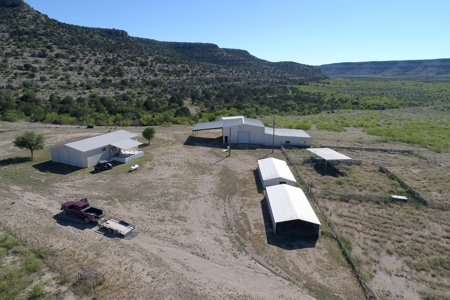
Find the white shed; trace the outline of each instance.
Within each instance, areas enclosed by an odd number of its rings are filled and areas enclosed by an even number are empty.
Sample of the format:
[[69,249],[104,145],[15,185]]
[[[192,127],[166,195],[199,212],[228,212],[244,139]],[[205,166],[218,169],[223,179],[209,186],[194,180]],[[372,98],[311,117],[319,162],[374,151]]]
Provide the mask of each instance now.
[[292,186],[296,186],[296,180],[289,167],[285,161],[274,158],[266,158],[258,160],[258,170],[263,188],[274,185],[287,184]]
[[279,232],[288,234],[292,233],[296,233],[304,235],[319,235],[321,224],[309,202],[302,190],[299,188],[286,185],[274,185],[266,188],[266,198],[275,236]]
[[[130,160],[130,158],[136,158],[144,154],[138,150],[138,146],[143,143],[137,142],[137,135],[133,133],[123,130],[118,131],[111,132],[69,143],[57,145],[50,147],[51,156],[53,162],[62,163],[83,168],[95,165],[99,160],[117,160],[123,162]],[[124,155],[129,158],[125,160]]]

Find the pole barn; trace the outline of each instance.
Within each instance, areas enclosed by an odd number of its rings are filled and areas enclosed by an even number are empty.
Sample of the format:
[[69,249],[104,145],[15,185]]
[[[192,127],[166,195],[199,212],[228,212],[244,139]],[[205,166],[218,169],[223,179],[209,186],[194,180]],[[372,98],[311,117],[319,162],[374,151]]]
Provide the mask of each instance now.
[[321,224],[309,202],[302,190],[299,188],[283,184],[279,185],[270,186],[266,188],[266,198],[275,236],[279,230],[283,234],[299,234],[309,236],[318,236],[320,231],[320,226]]

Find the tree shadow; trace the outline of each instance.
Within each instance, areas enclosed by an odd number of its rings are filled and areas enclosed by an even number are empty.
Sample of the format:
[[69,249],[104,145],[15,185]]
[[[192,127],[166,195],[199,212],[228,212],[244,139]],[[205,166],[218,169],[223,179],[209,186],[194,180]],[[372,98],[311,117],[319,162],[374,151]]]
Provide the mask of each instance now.
[[288,224],[283,228],[279,228],[281,223],[277,224],[277,235],[274,234],[271,217],[265,196],[260,202],[266,234],[267,243],[270,245],[276,246],[285,250],[296,250],[301,249],[314,248],[318,240],[318,237],[315,233],[314,229],[305,222],[300,221]]
[[97,224],[93,222],[85,223],[83,219],[77,217],[69,214],[70,215],[64,215],[62,211],[61,212],[53,216],[57,224],[67,227],[69,226],[77,229],[82,231],[87,229],[91,229],[97,226]]
[[258,169],[255,169],[253,172],[254,178],[256,185],[257,191],[259,194],[263,194],[264,193],[264,189],[262,184]]
[[12,158],[9,158],[0,160],[0,167],[3,166],[13,165],[20,164],[32,161],[32,158],[30,157],[16,157]]
[[46,173],[51,173],[63,175],[66,175],[76,171],[80,170],[81,168],[65,164],[54,162],[50,160],[49,161],[41,162],[43,163],[34,164],[33,167],[34,168],[41,172]]

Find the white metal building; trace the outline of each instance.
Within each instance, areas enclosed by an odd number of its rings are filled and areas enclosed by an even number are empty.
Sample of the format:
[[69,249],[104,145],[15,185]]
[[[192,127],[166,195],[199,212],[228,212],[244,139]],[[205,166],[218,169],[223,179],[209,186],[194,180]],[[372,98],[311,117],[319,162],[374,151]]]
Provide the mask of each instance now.
[[258,170],[263,188],[270,186],[281,184],[287,184],[292,186],[296,186],[296,180],[289,167],[285,161],[274,158],[267,158],[258,160]]
[[311,137],[302,130],[275,128],[275,133],[272,127],[265,127],[263,123],[259,120],[246,118],[242,116],[233,116],[231,117],[223,117],[218,121],[214,122],[200,123],[196,124],[193,129],[194,132],[205,130],[217,129],[222,128],[223,143],[242,144],[256,144],[268,146],[275,146],[288,145],[310,147],[311,145]]
[[138,147],[141,143],[137,141],[137,135],[124,130],[119,130],[76,141],[65,144],[57,145],[50,147],[51,156],[53,162],[62,163],[83,168],[95,165],[99,160],[116,160],[122,162],[127,162],[143,155],[143,152],[138,151]]
[[284,227],[285,231],[289,231],[288,233],[293,231],[308,235],[309,232],[317,236],[319,235],[320,227],[321,224],[303,191],[299,188],[284,184],[280,185],[277,185],[266,187],[266,198],[274,232],[275,235],[280,228],[280,227]]

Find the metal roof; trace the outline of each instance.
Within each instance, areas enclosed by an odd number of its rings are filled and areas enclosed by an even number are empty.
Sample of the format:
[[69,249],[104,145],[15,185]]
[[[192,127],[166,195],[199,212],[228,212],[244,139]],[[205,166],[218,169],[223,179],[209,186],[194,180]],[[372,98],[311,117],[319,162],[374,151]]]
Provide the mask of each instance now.
[[258,167],[260,170],[261,175],[263,180],[268,180],[278,178],[283,178],[291,181],[296,182],[296,180],[289,167],[285,161],[273,158],[267,158],[258,160]]
[[126,139],[128,140],[124,140],[117,142],[111,143],[111,145],[116,147],[122,149],[126,150],[129,149],[136,147],[142,144],[143,143],[130,139]]
[[337,160],[352,160],[351,158],[333,150],[329,148],[311,148],[307,149],[307,150],[319,156],[328,161]]
[[228,127],[246,124],[249,125],[259,127],[264,127],[263,123],[259,120],[246,118],[242,116],[234,116],[232,117],[221,117],[219,121],[212,122],[200,123],[196,124],[192,130],[193,131],[208,130],[215,129],[219,129],[224,127]]
[[[291,129],[279,128],[275,128],[275,136],[295,137],[306,138],[310,138],[310,137],[305,131],[297,129]],[[265,134],[273,135],[273,128],[269,127],[265,127]]]
[[219,129],[223,127],[223,121],[217,121],[215,122],[197,123],[192,130],[193,131],[209,130],[214,129]]
[[137,137],[137,135],[133,133],[123,130],[116,131],[107,133],[92,137],[77,141],[65,144],[67,146],[80,151],[87,151],[105,146],[125,140]]
[[321,224],[303,191],[299,188],[283,184],[279,185],[270,186],[266,188],[267,197],[272,213],[273,218],[276,224],[277,223],[295,220],[300,220],[319,225]]

